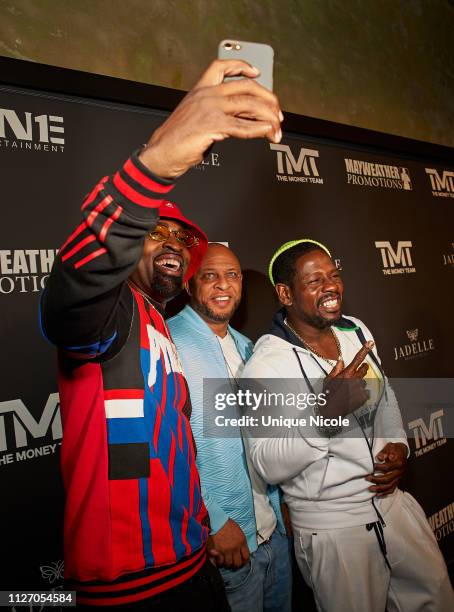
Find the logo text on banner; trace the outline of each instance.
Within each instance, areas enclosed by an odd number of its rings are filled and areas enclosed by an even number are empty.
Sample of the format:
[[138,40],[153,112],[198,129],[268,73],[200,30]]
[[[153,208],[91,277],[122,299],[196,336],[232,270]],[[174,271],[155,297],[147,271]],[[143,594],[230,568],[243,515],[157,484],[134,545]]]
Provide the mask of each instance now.
[[0,148],[53,152],[63,152],[65,143],[64,134],[64,118],[60,116],[43,114],[38,115],[34,115],[30,112],[26,112],[19,114],[15,111],[11,109],[0,108]]
[[0,250],[0,293],[7,294],[14,292],[22,293],[33,292],[38,292],[43,289],[53,264],[57,250],[53,249],[18,249],[14,250]]
[[451,245],[453,250],[451,253],[444,253],[443,256],[443,265],[447,266],[451,266],[454,267],[454,241]]
[[[50,431],[53,441],[59,441],[62,437],[62,425],[61,421],[59,397],[58,393],[50,394],[40,418],[36,420],[21,399],[12,400],[0,402],[0,452],[17,449],[22,449],[15,452],[0,456],[0,466],[14,462],[54,453],[56,444],[49,444],[36,448],[26,448],[29,444],[29,440],[34,440],[48,436]],[[6,418],[11,418],[13,435],[8,440]]]
[[408,427],[413,431],[415,443],[415,456],[417,457],[427,453],[443,445],[447,442],[447,438],[444,437],[442,417],[444,416],[444,411],[441,409],[430,414],[428,426],[424,418],[420,417],[409,422]]
[[367,162],[363,160],[344,158],[347,175],[347,183],[354,185],[402,190],[412,190],[412,184],[408,168],[378,163]]
[[454,198],[454,171],[445,170],[439,171],[433,168],[425,168],[425,172],[429,175],[432,191],[432,195],[435,197],[450,197]]
[[401,359],[408,360],[428,355],[431,351],[435,350],[434,338],[420,338],[419,329],[406,330],[407,339],[411,342],[398,346],[394,346],[394,360],[396,361]]
[[277,167],[278,173],[276,177],[279,181],[290,182],[298,182],[318,184],[323,184],[323,178],[320,177],[316,162],[316,160],[319,156],[318,150],[301,147],[297,157],[295,157],[289,145],[279,144],[270,144],[270,149],[276,151],[277,157]]
[[454,501],[431,515],[428,519],[429,523],[435,534],[437,541],[439,541],[448,535],[454,533]]
[[395,250],[390,241],[375,241],[375,246],[380,250],[383,266],[383,274],[390,275],[417,272],[413,264],[410,250],[413,246],[411,241],[398,241],[396,249]]

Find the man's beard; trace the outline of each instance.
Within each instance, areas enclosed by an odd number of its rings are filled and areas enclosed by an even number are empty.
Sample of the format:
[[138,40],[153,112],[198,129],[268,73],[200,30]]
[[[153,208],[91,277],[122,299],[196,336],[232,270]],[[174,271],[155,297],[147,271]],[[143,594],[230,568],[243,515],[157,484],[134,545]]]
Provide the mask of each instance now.
[[170,300],[180,293],[183,287],[183,276],[171,276],[162,273],[156,265],[153,272],[153,276],[151,284],[151,288],[154,293],[162,298],[166,301]]
[[240,300],[238,299],[233,305],[229,312],[217,313],[213,310],[206,304],[202,302],[197,301],[193,301],[192,305],[197,312],[204,317],[209,320],[213,322],[217,322],[222,323],[229,322],[238,307]]
[[300,313],[300,316],[303,321],[316,328],[322,330],[327,328],[336,324],[340,321],[342,315],[336,319],[326,319],[319,315],[313,315],[311,316],[304,313]]

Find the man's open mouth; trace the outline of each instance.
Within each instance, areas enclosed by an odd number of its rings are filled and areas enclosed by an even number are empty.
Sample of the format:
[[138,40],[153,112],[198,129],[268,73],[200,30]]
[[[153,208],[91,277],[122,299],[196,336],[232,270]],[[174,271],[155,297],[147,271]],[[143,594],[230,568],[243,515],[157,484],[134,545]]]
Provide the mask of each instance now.
[[328,312],[333,312],[338,311],[341,305],[341,301],[339,296],[330,296],[326,298],[323,298],[319,303],[319,307]]
[[222,306],[228,304],[232,299],[232,297],[228,295],[219,295],[212,298],[212,299],[217,305],[221,305]]
[[154,265],[161,271],[170,274],[180,275],[183,267],[183,262],[181,257],[177,255],[166,254],[158,256],[154,260]]

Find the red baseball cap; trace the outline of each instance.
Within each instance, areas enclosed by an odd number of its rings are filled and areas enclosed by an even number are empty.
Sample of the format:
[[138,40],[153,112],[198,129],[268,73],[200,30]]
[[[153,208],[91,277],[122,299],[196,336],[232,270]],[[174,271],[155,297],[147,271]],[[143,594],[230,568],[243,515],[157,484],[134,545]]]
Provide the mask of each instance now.
[[196,225],[191,221],[186,218],[175,203],[164,199],[159,208],[159,217],[163,219],[166,218],[175,220],[181,222],[191,230],[198,239],[198,244],[188,249],[190,256],[190,260],[184,281],[188,280],[192,277],[199,267],[208,247],[208,239],[204,232]]

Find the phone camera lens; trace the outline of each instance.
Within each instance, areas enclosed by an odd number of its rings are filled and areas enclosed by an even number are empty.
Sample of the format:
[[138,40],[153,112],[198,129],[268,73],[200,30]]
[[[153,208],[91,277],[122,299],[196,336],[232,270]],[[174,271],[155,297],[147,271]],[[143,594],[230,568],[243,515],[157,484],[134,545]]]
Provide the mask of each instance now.
[[227,51],[232,50],[233,46],[232,43],[228,42],[224,44],[224,47]]

